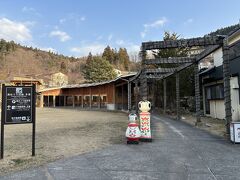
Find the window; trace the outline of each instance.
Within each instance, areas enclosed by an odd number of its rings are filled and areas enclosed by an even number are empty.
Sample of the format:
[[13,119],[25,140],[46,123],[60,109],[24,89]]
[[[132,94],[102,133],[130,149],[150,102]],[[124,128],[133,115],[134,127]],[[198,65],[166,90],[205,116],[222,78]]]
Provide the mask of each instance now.
[[216,88],[216,98],[219,99],[224,99],[224,88],[222,83],[221,85],[217,85]]
[[207,100],[217,100],[224,99],[224,89],[223,84],[219,84],[217,85],[206,87],[206,96]]
[[206,96],[208,100],[211,99],[211,88],[207,87],[206,90]]

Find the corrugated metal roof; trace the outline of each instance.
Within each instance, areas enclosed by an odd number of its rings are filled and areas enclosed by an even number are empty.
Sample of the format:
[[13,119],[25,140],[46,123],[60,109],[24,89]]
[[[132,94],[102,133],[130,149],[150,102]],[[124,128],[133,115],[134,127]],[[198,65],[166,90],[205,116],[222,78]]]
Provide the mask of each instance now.
[[133,73],[129,74],[120,76],[115,79],[107,81],[94,83],[78,84],[71,85],[67,85],[63,87],[62,88],[62,89],[71,88],[77,88],[86,87],[97,86],[111,83],[116,81],[120,79],[132,76],[134,76],[138,73]]
[[39,90],[38,92],[42,92],[54,90],[61,89],[63,87],[50,87],[52,88],[47,88]]
[[107,81],[94,83],[77,84],[63,86],[61,87],[56,87],[43,89],[38,92],[43,92],[52,90],[61,89],[77,88],[88,87],[97,86],[111,83],[117,81],[117,80],[133,76],[134,76],[138,73],[131,73],[129,74],[120,76],[115,79]]

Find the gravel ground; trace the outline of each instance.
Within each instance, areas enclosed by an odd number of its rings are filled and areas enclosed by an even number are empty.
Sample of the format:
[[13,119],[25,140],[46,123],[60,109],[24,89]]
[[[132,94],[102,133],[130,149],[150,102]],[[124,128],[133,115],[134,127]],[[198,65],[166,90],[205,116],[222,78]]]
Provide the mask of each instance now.
[[[207,131],[214,135],[220,136],[228,139],[228,135],[226,135],[226,130],[225,121],[220,119],[213,118],[205,116],[201,117],[201,123],[196,126],[196,127]],[[192,125],[195,126],[196,121],[196,117],[191,113],[183,113],[182,111],[181,116],[181,121]],[[163,111],[162,109],[158,109],[154,110],[154,113],[159,114],[160,114],[167,117],[175,119],[176,117],[176,116],[173,111],[172,113],[170,110],[168,110],[166,115],[163,115]]]
[[[200,125],[197,126],[198,128],[206,130],[211,133],[215,135],[221,136],[222,137],[226,137],[226,130],[225,121],[223,120],[213,118],[209,117],[201,117],[201,121]],[[183,115],[181,120],[188,123],[192,125],[195,125],[196,121],[196,117],[192,116],[194,115],[184,114],[186,115]]]
[[124,136],[127,125],[127,114],[118,112],[83,111],[78,109],[61,109],[41,108],[37,109],[36,132],[36,156],[31,158],[31,133],[32,127],[30,124],[24,125],[9,125],[5,126],[5,150],[4,159],[0,161],[0,176],[8,172],[19,170],[35,166],[39,166],[48,162],[54,161],[54,160],[81,154],[105,147],[114,144],[119,144],[124,142],[125,138]]

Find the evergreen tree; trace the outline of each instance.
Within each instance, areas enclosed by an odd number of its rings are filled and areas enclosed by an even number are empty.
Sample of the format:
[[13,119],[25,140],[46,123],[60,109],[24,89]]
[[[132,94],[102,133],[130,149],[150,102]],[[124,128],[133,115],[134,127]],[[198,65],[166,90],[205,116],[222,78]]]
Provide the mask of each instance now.
[[[184,70],[180,72],[180,95],[181,97],[188,96],[193,96],[194,94],[194,69],[195,68],[191,67],[189,68]],[[187,48],[171,48],[167,49],[161,49],[152,51],[153,54],[155,58],[160,58],[179,57],[186,57],[189,49]],[[176,94],[175,89],[176,89],[175,76],[174,76],[167,78],[167,95],[168,99],[170,102],[174,102],[174,98]],[[175,40],[179,39],[179,35],[176,33],[172,33],[166,32],[165,31],[163,40]],[[180,66],[177,64],[159,64],[161,65],[157,65],[157,67],[167,68]],[[162,82],[158,82],[160,83],[160,87],[162,86]],[[160,90],[160,94],[162,95],[162,93]]]
[[109,62],[105,59],[101,57],[97,56],[96,56],[92,58],[92,60],[87,63],[86,64],[83,70],[83,74],[85,79],[90,82],[98,82],[110,80],[116,78],[116,74],[113,68]]
[[[177,48],[161,49],[153,51],[153,56],[154,54],[155,58],[162,57],[162,58],[175,57],[180,57],[187,56],[187,53],[188,49],[184,47],[182,48]],[[165,41],[170,40],[177,40],[179,37],[180,36],[176,33],[164,32],[164,36],[163,40]]]
[[107,46],[104,50],[103,55],[102,53],[102,57],[106,59],[106,60],[112,64],[114,64],[115,58],[115,54],[114,50],[109,47],[111,46]]
[[127,52],[126,48],[120,48],[118,52],[118,57],[119,63],[120,63],[123,70],[127,70],[129,69],[130,59],[129,61],[129,56]]
[[60,67],[60,71],[63,73],[67,73],[67,67],[65,62],[63,61],[62,60]]
[[6,46],[7,42],[3,39],[1,39],[0,42],[0,52],[6,52],[7,50]]
[[86,64],[88,64],[92,61],[93,57],[91,53],[92,52],[89,52],[86,62]]

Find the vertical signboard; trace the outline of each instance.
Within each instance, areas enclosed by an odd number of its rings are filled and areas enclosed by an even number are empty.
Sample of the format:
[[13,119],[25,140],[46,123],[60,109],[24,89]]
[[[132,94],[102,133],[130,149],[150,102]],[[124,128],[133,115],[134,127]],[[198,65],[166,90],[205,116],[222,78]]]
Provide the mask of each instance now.
[[3,158],[4,146],[4,125],[33,123],[32,124],[32,156],[36,155],[35,154],[35,85],[31,86],[7,86],[3,85],[2,90],[2,104],[1,125],[1,158]]
[[231,122],[230,127],[230,138],[232,142],[236,143],[240,143],[240,122]]
[[28,123],[32,123],[32,117],[33,99],[33,95],[32,91],[33,87],[28,86],[30,87],[25,86],[27,87],[6,87],[5,100],[5,116],[4,118],[5,124],[15,124]]

